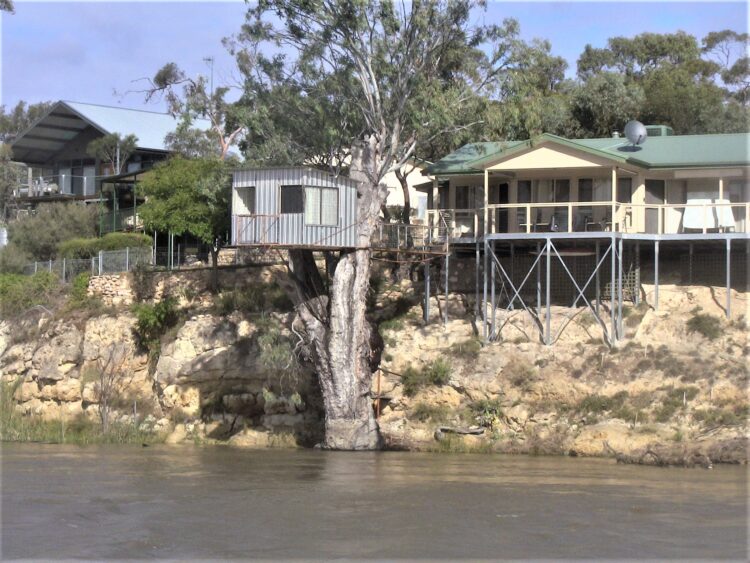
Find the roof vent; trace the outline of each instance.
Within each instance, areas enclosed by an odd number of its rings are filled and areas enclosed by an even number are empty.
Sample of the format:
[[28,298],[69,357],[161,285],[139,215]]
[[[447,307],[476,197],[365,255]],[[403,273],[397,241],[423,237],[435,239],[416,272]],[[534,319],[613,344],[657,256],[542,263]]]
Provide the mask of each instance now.
[[674,131],[670,126],[664,125],[646,125],[646,130],[649,137],[666,136],[674,136]]
[[612,134],[612,138],[620,138],[620,134],[619,131],[613,131]]

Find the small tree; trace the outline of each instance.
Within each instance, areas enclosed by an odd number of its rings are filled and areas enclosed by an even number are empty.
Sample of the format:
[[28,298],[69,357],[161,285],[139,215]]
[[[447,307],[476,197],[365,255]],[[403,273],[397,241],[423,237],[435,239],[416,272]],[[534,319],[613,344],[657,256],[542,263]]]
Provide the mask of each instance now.
[[98,361],[95,370],[95,394],[99,408],[99,414],[103,433],[109,433],[111,411],[119,395],[129,384],[125,367],[128,355],[126,348],[123,344],[113,344],[107,356]]
[[124,137],[118,133],[111,133],[90,142],[87,147],[87,154],[93,158],[97,158],[109,164],[113,175],[120,174],[124,168],[126,163],[137,147],[137,137],[131,134]]
[[7,11],[11,13],[14,13],[14,8],[13,3],[9,0],[0,0],[0,11]]
[[164,232],[170,231],[177,234],[190,234],[210,246],[213,267],[212,288],[215,292],[218,288],[218,254],[230,225],[229,212],[231,188],[231,178],[223,162],[216,159],[187,160],[180,157],[176,157],[156,166],[153,171],[142,183],[142,189],[147,198],[146,202],[139,208],[145,224],[149,228]]

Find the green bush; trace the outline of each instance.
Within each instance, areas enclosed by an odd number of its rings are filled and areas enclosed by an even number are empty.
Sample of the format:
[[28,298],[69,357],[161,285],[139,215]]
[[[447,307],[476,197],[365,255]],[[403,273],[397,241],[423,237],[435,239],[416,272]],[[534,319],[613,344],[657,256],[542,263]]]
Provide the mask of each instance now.
[[470,338],[461,342],[457,342],[452,345],[450,349],[452,354],[457,357],[469,360],[474,360],[478,357],[482,347],[481,342],[475,338]]
[[61,242],[78,237],[92,237],[96,235],[96,217],[97,211],[94,206],[88,206],[76,203],[46,203],[39,206],[34,214],[19,219],[9,224],[9,239],[20,251],[29,256],[31,260],[38,260],[42,261],[57,258],[58,247]]
[[17,274],[0,274],[0,317],[5,318],[10,318],[18,315],[37,305],[49,305],[52,300],[60,291],[60,286],[58,278],[54,273],[40,272],[31,276],[25,276]]
[[584,413],[591,413],[595,414],[600,413],[617,410],[622,408],[628,396],[628,391],[621,391],[611,396],[605,396],[597,394],[590,395],[582,399],[577,406],[577,411]]
[[75,306],[84,304],[88,299],[88,286],[90,278],[90,274],[85,272],[76,275],[71,284],[69,299],[70,303]]
[[451,368],[449,364],[440,358],[419,369],[409,366],[402,375],[402,382],[404,389],[404,393],[408,396],[413,396],[423,387],[430,385],[435,385],[439,386],[447,384],[449,380]]
[[58,247],[58,253],[60,257],[83,259],[95,256],[101,251],[106,251],[121,250],[127,248],[149,248],[152,243],[152,238],[147,235],[135,233],[126,233],[116,232],[107,234],[103,237],[99,238],[74,238],[66,240],[60,243]]
[[158,354],[160,350],[161,338],[170,328],[176,325],[179,319],[179,313],[176,300],[172,296],[167,298],[153,305],[149,304],[138,304],[133,307],[136,318],[135,332],[139,345],[148,351],[152,356]]
[[11,242],[0,250],[0,273],[14,273],[19,274],[23,273],[25,266],[33,261],[27,254],[16,245]]
[[696,332],[710,340],[714,340],[722,334],[720,319],[711,315],[697,312],[696,311],[687,323],[687,327],[688,333]]

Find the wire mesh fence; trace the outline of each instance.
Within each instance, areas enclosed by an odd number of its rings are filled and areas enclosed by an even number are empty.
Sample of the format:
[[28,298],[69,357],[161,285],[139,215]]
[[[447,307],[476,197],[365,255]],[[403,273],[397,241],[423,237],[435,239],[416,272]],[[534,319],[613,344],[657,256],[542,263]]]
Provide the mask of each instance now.
[[74,259],[66,258],[44,261],[36,261],[25,266],[23,270],[24,274],[31,275],[41,272],[55,273],[62,283],[68,283],[81,273],[88,273],[92,275],[98,275],[118,273],[131,271],[136,267],[153,265],[153,252],[151,248],[127,248],[122,250],[106,251],[101,251],[94,257],[83,259]]

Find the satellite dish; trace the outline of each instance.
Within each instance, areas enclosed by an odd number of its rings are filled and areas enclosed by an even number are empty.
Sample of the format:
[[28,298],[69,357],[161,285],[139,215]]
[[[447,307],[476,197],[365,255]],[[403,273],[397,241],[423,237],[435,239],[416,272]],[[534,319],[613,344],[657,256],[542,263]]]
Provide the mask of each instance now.
[[645,126],[640,121],[632,120],[625,125],[624,133],[628,140],[634,145],[641,145],[647,140],[647,131]]

